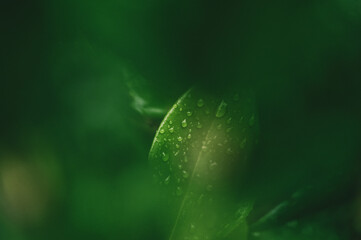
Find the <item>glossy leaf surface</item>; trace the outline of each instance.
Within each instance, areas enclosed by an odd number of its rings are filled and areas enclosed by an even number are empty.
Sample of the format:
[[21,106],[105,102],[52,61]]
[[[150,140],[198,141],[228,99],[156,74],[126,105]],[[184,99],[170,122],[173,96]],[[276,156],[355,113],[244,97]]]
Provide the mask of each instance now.
[[[170,110],[157,131],[149,156],[155,172],[154,176],[159,183],[163,185],[177,209],[175,216],[173,228],[170,232],[170,239],[222,239],[233,234],[237,234],[238,238],[245,239],[247,229],[245,219],[253,205],[247,200],[234,199],[230,193],[236,191],[239,184],[253,145],[256,139],[257,121],[253,100],[250,93],[234,93],[221,97],[204,93],[196,89],[192,89],[183,95]],[[242,233],[236,233],[240,228]]]

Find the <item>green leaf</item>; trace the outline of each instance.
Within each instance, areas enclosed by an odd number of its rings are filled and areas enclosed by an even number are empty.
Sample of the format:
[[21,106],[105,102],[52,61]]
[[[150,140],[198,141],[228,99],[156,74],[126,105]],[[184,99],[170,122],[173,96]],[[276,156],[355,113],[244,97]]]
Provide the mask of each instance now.
[[[233,234],[238,235],[237,239],[245,239],[247,229],[245,220],[252,207],[251,200],[239,197],[235,199],[235,195],[239,190],[246,164],[256,140],[257,126],[257,118],[252,94],[246,91],[242,93],[233,93],[226,96],[215,96],[192,88],[179,99],[168,113],[157,131],[149,156],[151,164],[155,171],[154,177],[162,185],[168,194],[172,207],[175,211],[173,228],[170,233],[169,240],[182,239],[222,239]],[[236,232],[241,229],[241,234]]]
[[167,111],[166,106],[171,106],[172,102],[163,100],[159,94],[155,94],[155,91],[151,91],[149,81],[146,81],[146,79],[135,71],[135,70],[129,67],[127,68],[123,67],[123,76],[125,80],[129,90],[129,94],[133,100],[131,106],[132,104],[133,109],[140,113],[141,115],[159,119],[163,118]]
[[[300,218],[296,218],[281,224],[274,225],[269,228],[265,229],[261,231],[250,231],[250,240],[319,240],[328,239],[326,240],[353,239],[346,231],[339,231],[343,228],[348,228],[345,226],[341,226],[348,221],[348,212],[342,206],[335,209],[331,209],[313,214],[306,217]],[[335,226],[339,226],[338,230],[335,229]]]

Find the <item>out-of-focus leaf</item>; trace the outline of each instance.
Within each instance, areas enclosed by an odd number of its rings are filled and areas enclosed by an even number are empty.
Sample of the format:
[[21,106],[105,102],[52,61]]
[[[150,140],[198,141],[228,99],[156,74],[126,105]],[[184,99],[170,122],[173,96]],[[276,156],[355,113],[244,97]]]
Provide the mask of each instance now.
[[234,197],[236,191],[233,187],[240,183],[246,163],[256,139],[257,121],[253,99],[249,92],[235,93],[223,97],[204,93],[195,89],[187,92],[176,102],[159,127],[149,154],[150,161],[155,171],[154,177],[162,184],[171,196],[170,198],[177,210],[174,216],[174,223],[169,239],[222,239],[239,229],[245,229],[238,236],[245,235],[247,229],[245,220],[252,207],[251,203],[244,199],[240,201]]
[[348,222],[349,214],[347,210],[350,206],[342,206],[339,207],[316,213],[303,218],[297,218],[268,228],[261,231],[250,231],[250,240],[321,240],[325,239],[330,240],[337,240],[341,239],[344,240],[353,239],[348,231],[348,226],[343,223]]
[[149,81],[147,81],[139,74],[134,73],[129,69],[124,67],[123,72],[123,76],[125,80],[129,90],[129,94],[132,99],[132,106],[139,114],[149,117],[162,119],[167,112],[167,104],[169,107],[172,103],[168,101],[165,101],[158,96],[156,92],[149,91],[150,86]]

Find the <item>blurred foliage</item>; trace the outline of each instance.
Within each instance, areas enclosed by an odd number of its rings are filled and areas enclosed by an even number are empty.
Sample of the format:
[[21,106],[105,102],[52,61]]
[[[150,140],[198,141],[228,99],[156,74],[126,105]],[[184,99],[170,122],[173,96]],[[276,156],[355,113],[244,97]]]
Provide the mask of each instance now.
[[152,180],[152,172],[148,162],[148,153],[157,129],[164,115],[184,92],[194,85],[211,95],[253,88],[259,116],[259,142],[250,160],[242,182],[234,182],[236,200],[240,193],[256,201],[247,219],[249,226],[249,239],[361,239],[360,151],[361,135],[360,81],[361,77],[361,6],[358,0],[277,1],[211,1],[201,0],[171,1],[119,0],[39,1],[23,2],[15,0],[0,3],[3,12],[0,16],[1,37],[0,100],[1,119],[0,150],[0,239],[13,240],[44,239],[169,239],[168,209],[161,190]]

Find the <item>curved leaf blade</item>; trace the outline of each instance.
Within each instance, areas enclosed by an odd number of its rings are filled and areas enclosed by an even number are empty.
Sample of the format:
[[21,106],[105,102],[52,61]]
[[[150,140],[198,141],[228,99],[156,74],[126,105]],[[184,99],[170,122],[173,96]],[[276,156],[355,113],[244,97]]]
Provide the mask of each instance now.
[[149,155],[150,161],[155,171],[155,178],[172,194],[175,204],[179,209],[169,239],[222,239],[230,234],[240,226],[245,224],[245,219],[252,207],[250,203],[243,202],[241,206],[232,198],[230,193],[241,179],[243,171],[256,137],[257,127],[254,103],[249,93],[235,94],[224,97],[219,97],[207,94],[193,88],[183,95],[170,110],[161,124],[158,130]]

